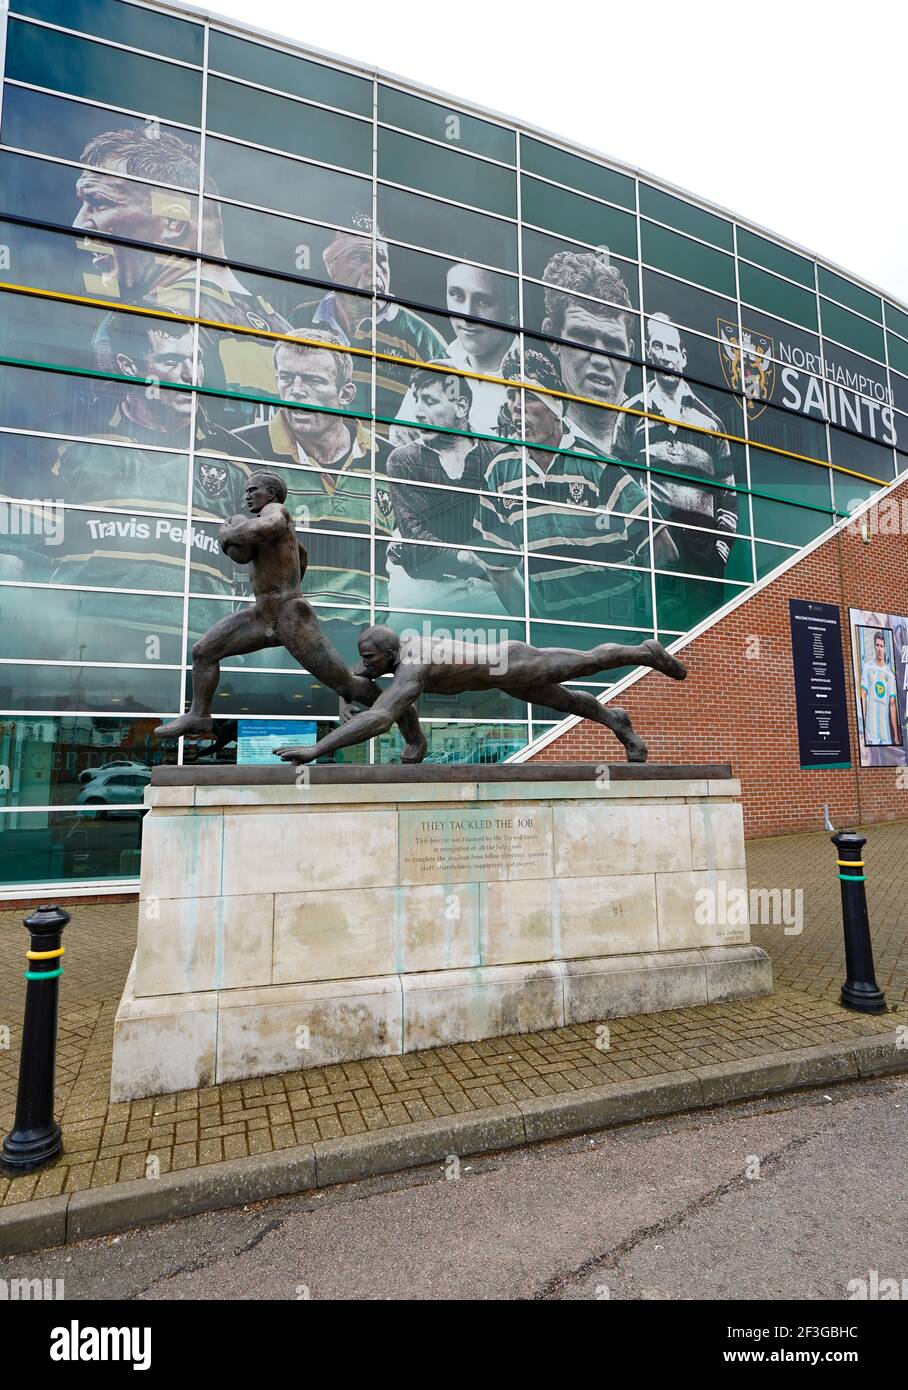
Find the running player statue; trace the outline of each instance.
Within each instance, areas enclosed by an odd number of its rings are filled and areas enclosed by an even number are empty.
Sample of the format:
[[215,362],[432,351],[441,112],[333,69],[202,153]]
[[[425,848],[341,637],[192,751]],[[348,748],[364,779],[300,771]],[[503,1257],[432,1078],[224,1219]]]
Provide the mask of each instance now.
[[[321,631],[313,609],[299,591],[308,561],[307,552],[296,534],[291,516],[284,506],[288,488],[278,475],[260,471],[250,477],[244,491],[249,517],[235,515],[221,526],[218,538],[222,550],[235,564],[250,565],[255,602],[219,620],[193,647],[193,698],[189,712],[155,730],[156,735],[170,737],[204,737],[212,734],[211,706],[218,684],[221,659],[283,645],[305,669],[340,695],[345,710],[353,703],[371,706],[381,693],[368,675],[353,674]],[[398,721],[405,743],[401,761],[419,762],[427,750],[412,701],[407,702]]]
[[[363,674],[373,679],[387,674],[393,678],[369,708],[353,714],[347,702],[341,705],[341,726],[311,746],[288,746],[274,750],[285,761],[303,763],[387,732],[395,721],[400,722],[423,693],[446,694],[498,689],[516,698],[589,719],[610,728],[625,748],[629,762],[646,762],[647,744],[635,732],[625,709],[604,707],[591,695],[567,689],[561,682],[587,678],[605,670],[642,664],[677,680],[684,680],[688,669],[652,638],[636,646],[605,643],[589,651],[555,648],[537,648],[523,642],[509,641],[481,646],[415,635],[402,638],[386,626],[373,626],[363,631],[358,641]],[[409,761],[421,761],[414,754],[411,748]]]

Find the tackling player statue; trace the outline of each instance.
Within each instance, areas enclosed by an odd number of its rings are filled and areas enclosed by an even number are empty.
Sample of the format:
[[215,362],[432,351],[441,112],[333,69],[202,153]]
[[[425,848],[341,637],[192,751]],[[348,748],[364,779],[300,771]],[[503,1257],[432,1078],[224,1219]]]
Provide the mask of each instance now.
[[[244,492],[249,516],[235,515],[221,526],[218,538],[222,551],[237,565],[250,565],[255,602],[219,620],[193,647],[193,696],[190,711],[173,721],[155,729],[158,737],[203,737],[212,735],[211,706],[220,676],[220,660],[282,645],[306,670],[341,696],[344,711],[353,703],[370,706],[379,698],[380,690],[367,675],[353,675],[321,631],[313,608],[301,595],[300,586],[309,558],[284,504],[288,493],[284,481],[274,473],[258,472],[250,477]],[[427,746],[410,700],[397,721],[405,741],[402,762],[421,762]]]
[[423,693],[448,694],[498,689],[515,698],[586,718],[610,728],[625,748],[628,762],[646,762],[647,746],[634,730],[626,710],[604,706],[590,694],[567,689],[561,682],[589,678],[604,670],[637,665],[647,666],[677,680],[685,679],[688,669],[653,638],[634,646],[606,643],[588,651],[559,648],[538,648],[517,640],[477,645],[415,634],[402,637],[383,625],[365,629],[358,640],[362,670],[370,679],[390,674],[391,681],[369,708],[354,714],[342,704],[340,726],[313,745],[280,747],[274,752],[285,761],[304,763],[387,732],[395,721],[399,723]]

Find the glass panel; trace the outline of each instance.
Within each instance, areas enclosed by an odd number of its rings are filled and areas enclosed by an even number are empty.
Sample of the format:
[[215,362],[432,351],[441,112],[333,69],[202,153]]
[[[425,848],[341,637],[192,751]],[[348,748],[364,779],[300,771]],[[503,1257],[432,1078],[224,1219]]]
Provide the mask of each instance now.
[[743,592],[743,588],[730,584],[717,583],[683,576],[657,573],[655,578],[656,588],[656,606],[660,628],[678,631],[687,631]]
[[809,329],[818,330],[818,319],[815,295],[754,267],[740,262],[739,275],[741,299],[782,317],[789,319]]
[[285,282],[279,291],[274,281],[276,295],[282,293],[294,304],[310,291],[302,281],[307,276],[323,280],[325,276],[324,253],[338,233],[333,228],[223,202],[206,200],[204,208],[206,242],[211,236],[222,235],[225,254],[231,259],[300,277],[296,281]]
[[757,537],[787,542],[793,545],[804,545],[826,531],[833,523],[834,517],[804,508],[795,508],[782,503],[771,502],[759,497],[752,497],[754,533]]
[[151,663],[172,664],[181,661],[182,637],[182,598],[156,601],[150,606],[146,596],[7,587],[0,587],[0,619],[4,634],[3,657],[23,660]]
[[761,399],[753,398],[748,403],[748,428],[750,441],[769,445],[786,452],[797,453],[809,459],[825,460],[827,456],[826,430],[821,422],[798,415],[791,411],[764,405]]
[[[474,492],[466,491],[459,492],[438,487],[420,487],[412,482],[392,478],[383,489],[387,496],[387,505],[394,520],[395,533],[402,539],[435,541],[458,548],[479,544],[483,539],[479,527],[481,502]],[[401,551],[402,561],[412,572],[431,573],[437,566],[446,567],[452,558],[438,556],[433,546],[420,549]],[[502,537],[503,548],[520,548],[520,536],[516,534]],[[486,478],[478,467],[470,482],[475,486],[485,486]],[[391,469],[407,469],[407,464],[392,458]],[[483,572],[480,565],[476,571],[480,576]],[[408,447],[402,454],[412,453]],[[384,502],[380,492],[379,505]]]
[[892,449],[833,428],[830,431],[831,462],[837,466],[867,475],[875,479],[889,481],[895,476],[895,463]]
[[892,305],[887,301],[885,305],[885,319],[887,327],[902,335],[903,338],[908,338],[908,313]]
[[673,273],[727,295],[735,295],[735,276],[733,259],[678,234],[643,220],[641,224],[641,258],[655,267]]
[[590,565],[534,557],[529,560],[529,582],[530,616],[535,619],[587,621],[591,626],[604,619],[615,625],[647,628],[652,625],[652,610],[650,576],[648,571]]
[[371,185],[369,181],[312,165],[303,165],[287,158],[223,141],[212,137],[206,143],[206,191],[290,214],[349,226],[369,217],[371,212]]
[[[177,409],[175,404],[188,400],[188,394],[161,389],[160,399],[149,401],[150,413],[140,416],[133,409],[146,400],[141,387],[134,391],[124,384],[94,380],[58,372],[44,372],[2,365],[0,369],[0,424],[8,427],[61,434],[95,436],[146,445],[156,444],[188,447],[189,426],[184,412]],[[47,482],[40,492],[42,496],[58,496],[59,484]],[[159,499],[151,509],[161,510]],[[7,441],[3,447],[17,447]]]
[[[169,749],[153,734],[156,720],[110,719],[72,715],[51,718],[0,718],[0,764],[10,769],[9,788],[0,788],[0,807],[25,806],[76,805],[88,784],[96,780],[96,791],[110,775],[147,776],[153,765],[176,762],[176,743]],[[142,801],[141,791],[135,800]]]
[[883,360],[885,356],[883,329],[823,298],[822,303],[822,329],[824,334],[854,348],[860,352],[864,352]]
[[866,315],[882,323],[882,304],[880,299],[866,290],[834,273],[823,266],[818,265],[818,286],[821,294],[827,295],[861,314]]
[[233,75],[275,89],[368,116],[372,114],[372,81],[318,64],[294,55],[211,29],[209,39],[209,67],[213,70]]
[[887,334],[887,342],[890,367],[908,374],[908,343],[891,334]]
[[0,875],[6,884],[124,878],[137,878],[139,874],[141,837],[141,812],[105,811],[103,815],[92,812],[7,814],[0,817]]
[[[751,466],[751,486],[757,492],[765,492],[786,500],[809,504],[827,510],[831,510],[830,472],[826,468],[752,448],[750,452]],[[823,520],[824,528],[829,520]],[[756,535],[763,534],[756,529]]]
[[513,271],[517,270],[516,227],[510,223],[486,217],[478,213],[444,204],[397,189],[378,185],[378,219],[382,233],[394,240],[404,241],[438,251],[457,259],[471,260]]
[[559,234],[599,247],[605,247],[619,255],[635,257],[637,253],[635,219],[631,215],[565,190],[554,189],[550,185],[524,175],[522,179],[522,217],[524,221]]
[[715,296],[670,277],[643,270],[643,299],[645,312],[665,314],[674,322],[697,330],[714,339],[723,335],[723,324],[737,327],[737,309],[734,301]]
[[635,205],[634,182],[632,178],[524,135],[521,144],[521,165],[524,170],[606,200],[633,210]]
[[710,242],[730,252],[735,248],[732,224],[728,221],[678,198],[645,184],[640,183],[640,211],[642,215],[651,217],[676,229]]
[[807,377],[802,377],[801,373],[812,374],[822,379],[823,373],[819,337],[804,331],[748,306],[743,309],[743,330],[752,340],[752,347],[755,351],[765,338],[768,354],[782,367],[790,368],[780,376],[784,383],[793,382],[803,393]]
[[17,499],[44,499],[52,503],[66,502],[156,512],[178,512],[185,508],[188,456],[133,449],[111,443],[72,443],[65,440],[17,434],[0,434],[0,496]]
[[37,86],[48,87],[107,104],[122,106],[160,119],[198,126],[201,120],[201,73],[20,21],[9,20],[6,72],[8,78]]
[[[222,664],[220,681],[213,703],[213,713],[221,718],[233,716],[309,717],[336,718],[338,711],[338,695],[298,667],[285,672],[235,671]],[[191,674],[186,676],[186,701],[191,701],[192,683]]]
[[875,485],[841,473],[832,473],[835,506],[840,515],[847,515],[854,510],[859,503],[875,495],[881,490]]
[[[429,763],[501,763],[525,746],[528,732],[526,723],[468,724],[426,724],[424,731],[429,743],[429,751],[425,760]],[[382,763],[399,763],[402,741],[399,731],[394,730],[375,741],[375,761]]]
[[[237,762],[238,721],[234,718],[214,719],[214,738],[210,741],[189,740],[184,744],[183,757],[184,765],[208,765],[235,766]],[[368,763],[368,746],[355,746],[339,750],[335,761],[349,763]],[[316,739],[322,738],[337,725],[337,718],[327,720],[319,720],[316,725]],[[289,718],[299,714],[298,708],[294,708]],[[254,726],[255,719],[249,721]]]
[[147,49],[152,53],[199,65],[203,62],[204,30],[202,26],[148,9],[120,3],[116,0],[14,0],[13,7],[17,13],[67,28],[77,30],[132,47]]
[[52,714],[67,710],[90,712],[94,710],[116,711],[128,715],[144,713],[163,714],[175,708],[179,693],[180,672],[175,670],[112,668],[86,666],[0,665],[0,706],[11,712],[22,710],[46,710]]
[[378,177],[463,203],[467,203],[507,217],[516,217],[516,175],[495,165],[392,131],[380,128],[378,132]]
[[[376,568],[387,575],[387,586],[380,604],[396,609],[410,609],[422,612],[446,612],[501,617],[522,615],[523,597],[522,586],[516,585],[509,589],[496,583],[496,572],[487,566],[496,558],[488,552],[448,545],[432,545],[400,540],[390,544],[376,543]],[[479,499],[474,495],[471,500],[478,506]],[[377,587],[376,607],[380,602]]]
[[[523,229],[523,268],[525,276],[532,276],[539,280],[547,280],[547,269],[555,258],[564,255],[572,256],[589,254],[589,248],[531,229]],[[620,259],[609,252],[607,261],[619,274],[634,308],[639,308],[638,278],[636,263]],[[616,300],[610,286],[601,286],[607,302],[624,302],[622,295]],[[535,287],[526,280],[524,286],[525,303],[527,295],[535,293]]]
[[824,342],[827,409],[831,422],[856,430],[886,444],[893,444],[891,400],[886,371],[883,366],[831,343]]
[[739,225],[737,231],[738,256],[754,261],[769,270],[777,272],[813,290],[815,285],[814,265],[812,261],[766,239]]
[[[476,266],[397,246],[388,246],[390,285],[394,293],[406,299],[448,309],[453,313],[517,325],[518,283],[516,278]],[[494,361],[496,351],[498,366],[505,350],[513,340],[513,334],[505,335],[503,339],[475,342],[473,338],[485,332],[481,325],[471,324],[468,331],[466,320],[450,318],[450,330],[445,334],[451,347],[455,339],[460,339],[465,362],[468,356],[472,361]]]
[[378,85],[378,120],[437,140],[450,142],[454,148],[471,151],[513,164],[515,160],[515,136],[514,132],[475,117],[414,96],[390,87]]
[[[199,179],[199,136],[189,131],[163,125],[155,126],[149,118],[110,111],[45,93],[9,85],[4,89],[2,135],[6,144],[98,167],[115,163],[118,171],[197,190]],[[70,170],[67,176],[75,182],[79,172]],[[54,220],[67,220],[58,213]]]
[[[680,571],[692,575],[750,583],[753,578],[750,539],[745,537],[734,539],[726,532],[713,532],[682,527],[664,527],[654,542],[657,568],[668,571]],[[662,625],[667,625],[663,614]]]
[[756,569],[756,576],[757,580],[764,578],[789,560],[796,551],[773,545],[760,542],[756,542],[755,547]]
[[207,124],[210,130],[305,157],[348,168],[361,173],[372,172],[372,129],[369,123],[303,104],[286,98],[211,76],[208,83]]

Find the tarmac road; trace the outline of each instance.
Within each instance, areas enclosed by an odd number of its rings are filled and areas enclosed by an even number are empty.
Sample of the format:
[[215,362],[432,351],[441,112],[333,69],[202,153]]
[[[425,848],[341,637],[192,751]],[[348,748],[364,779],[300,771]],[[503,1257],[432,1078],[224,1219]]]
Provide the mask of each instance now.
[[908,1077],[892,1076],[652,1121],[460,1163],[460,1177],[447,1177],[443,1165],[179,1221],[122,1235],[0,1260],[0,1278],[64,1278],[65,1298],[346,1300],[847,1299],[849,1281],[870,1276],[908,1281],[908,1208],[905,1163]]

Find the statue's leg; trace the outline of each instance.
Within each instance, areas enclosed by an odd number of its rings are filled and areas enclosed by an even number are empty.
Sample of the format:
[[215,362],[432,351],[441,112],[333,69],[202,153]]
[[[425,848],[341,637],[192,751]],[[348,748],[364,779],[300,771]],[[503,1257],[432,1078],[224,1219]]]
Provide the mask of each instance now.
[[323,634],[314,611],[308,602],[301,598],[295,598],[285,604],[277,620],[276,630],[279,640],[302,666],[320,681],[346,700],[360,699],[364,694],[363,702],[368,703],[366,680],[355,678],[340,655]]
[[557,683],[588,678],[603,671],[620,667],[641,665],[660,671],[673,679],[684,680],[687,674],[687,668],[653,638],[636,645],[606,643],[586,651],[561,648],[536,648],[520,643],[508,643],[508,664],[506,679],[517,675],[519,685],[529,678],[534,682]]
[[645,742],[634,730],[629,716],[624,709],[604,706],[590,694],[569,690],[558,684],[536,687],[529,691],[525,690],[510,692],[525,700],[551,708],[564,713],[578,715],[605,726],[612,731],[626,749],[628,762],[645,762],[647,758],[647,748]]
[[210,714],[212,701],[219,681],[220,661],[229,656],[241,655],[279,644],[277,637],[268,633],[256,607],[252,606],[226,616],[214,625],[193,647],[193,695],[190,710],[175,721],[158,727],[154,732],[159,736],[206,736],[212,733],[213,726]]

